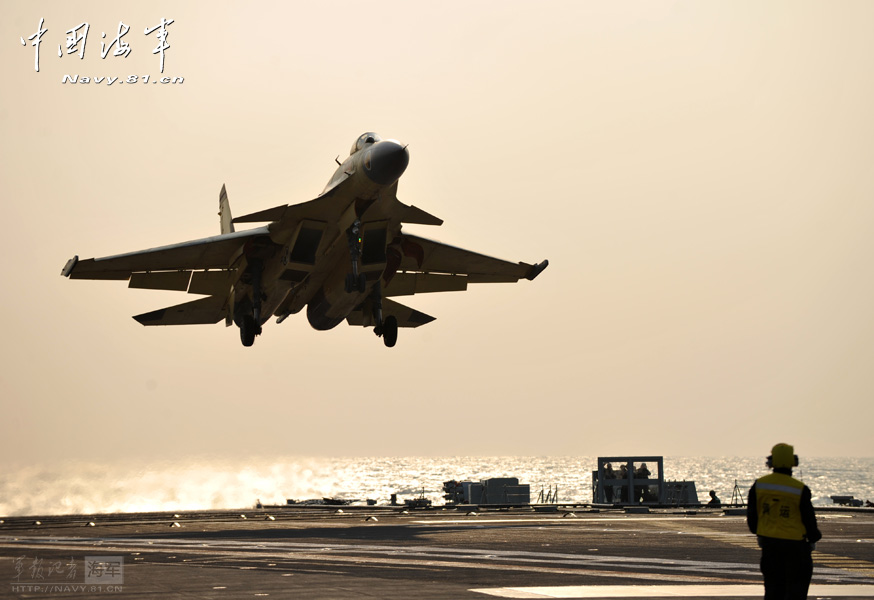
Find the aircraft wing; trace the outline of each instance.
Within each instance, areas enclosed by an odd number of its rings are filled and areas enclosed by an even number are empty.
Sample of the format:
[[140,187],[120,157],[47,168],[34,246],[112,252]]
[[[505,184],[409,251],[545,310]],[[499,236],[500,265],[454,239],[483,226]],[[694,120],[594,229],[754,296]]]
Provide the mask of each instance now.
[[[184,291],[188,290],[188,280],[185,275],[190,279],[192,270],[217,269],[228,269],[230,261],[238,250],[249,240],[257,236],[270,235],[266,226],[254,229],[225,234],[181,243],[113,256],[80,260],[76,257],[67,262],[61,274],[72,279],[125,280],[131,279],[131,287],[145,287],[153,289],[166,289]],[[141,273],[141,277],[131,277]]]
[[391,274],[384,289],[385,296],[392,296],[441,291],[460,291],[466,289],[467,283],[515,282],[523,278],[532,280],[549,265],[547,260],[537,264],[515,263],[466,250],[417,236],[402,233],[387,247],[387,273]]

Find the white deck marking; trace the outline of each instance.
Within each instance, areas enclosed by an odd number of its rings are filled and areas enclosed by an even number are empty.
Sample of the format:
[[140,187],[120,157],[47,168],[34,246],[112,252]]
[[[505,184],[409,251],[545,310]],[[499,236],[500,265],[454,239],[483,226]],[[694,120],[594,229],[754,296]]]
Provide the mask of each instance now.
[[491,518],[469,517],[462,519],[426,519],[411,521],[416,524],[432,525],[449,524],[475,525],[479,523],[536,523],[569,524],[587,522],[597,522],[610,524],[637,521],[653,522],[658,521],[677,521],[681,522],[698,521],[724,522],[729,521],[745,521],[745,517],[683,516],[635,516],[618,515],[614,516],[582,517],[569,520],[560,516],[533,518]]
[[[72,551],[98,546],[102,549],[142,553],[146,556],[168,552],[185,553],[188,557],[182,562],[191,561],[248,565],[257,560],[285,561],[303,564],[317,562],[328,564],[362,566],[367,564],[392,568],[469,569],[539,573],[557,576],[619,577],[641,581],[681,584],[737,584],[758,582],[760,577],[758,564],[750,563],[672,559],[531,551],[464,548],[464,549],[422,545],[403,546],[391,545],[334,543],[320,544],[280,540],[212,540],[208,543],[198,540],[182,538],[93,538],[22,536],[18,537],[0,536],[0,548],[13,548],[19,550],[26,548]],[[854,562],[841,564],[840,568],[815,566],[814,580],[826,584],[870,584],[870,569],[858,570]]]
[[[501,598],[524,599],[580,599],[603,598],[644,598],[667,597],[761,597],[764,591],[762,585],[693,585],[599,586],[588,586],[522,587],[470,589],[470,591]],[[874,585],[824,585],[812,584],[809,590],[809,596],[874,597]]]

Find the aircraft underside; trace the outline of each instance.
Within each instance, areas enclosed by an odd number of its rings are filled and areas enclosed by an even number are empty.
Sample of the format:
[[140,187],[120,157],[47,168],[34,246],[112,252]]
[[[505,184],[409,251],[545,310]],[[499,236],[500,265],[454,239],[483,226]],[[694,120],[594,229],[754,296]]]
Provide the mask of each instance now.
[[[350,312],[360,307],[369,311],[376,335],[382,337],[386,346],[391,347],[397,342],[398,322],[394,315],[383,316],[382,309],[381,281],[385,267],[384,252],[381,253],[382,262],[369,261],[365,269],[361,263],[362,251],[361,222],[356,220],[346,232],[347,252],[337,252],[335,258],[337,265],[321,281],[309,281],[310,277],[296,284],[282,278],[283,268],[281,260],[281,247],[270,244],[264,244],[246,255],[247,267],[234,287],[233,320],[240,330],[241,340],[244,346],[251,346],[272,314],[280,318],[292,313],[277,311],[282,304],[305,304],[308,322],[315,330],[330,330],[346,320]],[[268,272],[274,277],[264,277]]]

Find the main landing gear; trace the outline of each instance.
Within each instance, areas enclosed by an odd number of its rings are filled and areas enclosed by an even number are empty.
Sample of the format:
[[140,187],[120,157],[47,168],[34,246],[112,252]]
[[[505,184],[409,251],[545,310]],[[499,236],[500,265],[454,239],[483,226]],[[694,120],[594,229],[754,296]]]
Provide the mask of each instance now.
[[374,332],[378,337],[382,337],[386,347],[394,347],[397,341],[398,331],[398,322],[396,317],[392,315],[383,318],[382,305],[381,285],[378,281],[373,290],[372,303],[374,320],[377,324],[374,328]]
[[261,334],[262,330],[261,325],[261,308],[264,297],[261,285],[261,278],[263,270],[263,262],[259,259],[251,259],[250,264],[246,274],[248,281],[252,287],[252,300],[251,311],[250,313],[247,306],[236,320],[240,328],[240,335],[243,346],[248,347],[253,345],[255,337]]
[[240,323],[240,335],[243,346],[248,347],[253,345],[255,337],[261,333],[261,327],[252,315],[245,315]]
[[366,288],[366,278],[365,274],[359,272],[359,262],[361,254],[361,247],[362,241],[360,233],[361,222],[357,219],[346,232],[352,267],[352,272],[346,276],[345,285],[345,291],[348,293],[363,293]]
[[398,323],[396,317],[389,315],[383,322],[382,327],[378,327],[375,329],[377,336],[382,336],[384,343],[386,347],[394,347],[397,341],[398,331]]

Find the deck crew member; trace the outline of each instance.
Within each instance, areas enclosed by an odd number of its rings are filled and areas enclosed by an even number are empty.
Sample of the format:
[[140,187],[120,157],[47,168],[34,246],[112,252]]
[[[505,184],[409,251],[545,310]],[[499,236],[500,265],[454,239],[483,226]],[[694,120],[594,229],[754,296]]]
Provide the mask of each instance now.
[[711,499],[706,506],[709,508],[721,508],[721,500],[717,496],[715,490],[710,490],[709,494]]
[[822,537],[817,525],[809,488],[800,481],[792,477],[792,467],[798,466],[798,458],[791,445],[781,443],[774,446],[771,455],[767,459],[767,464],[774,472],[758,479],[750,489],[747,513],[747,519],[749,530],[757,535],[762,554],[760,566],[764,579],[766,600],[806,598],[813,569],[811,554],[816,542]]

